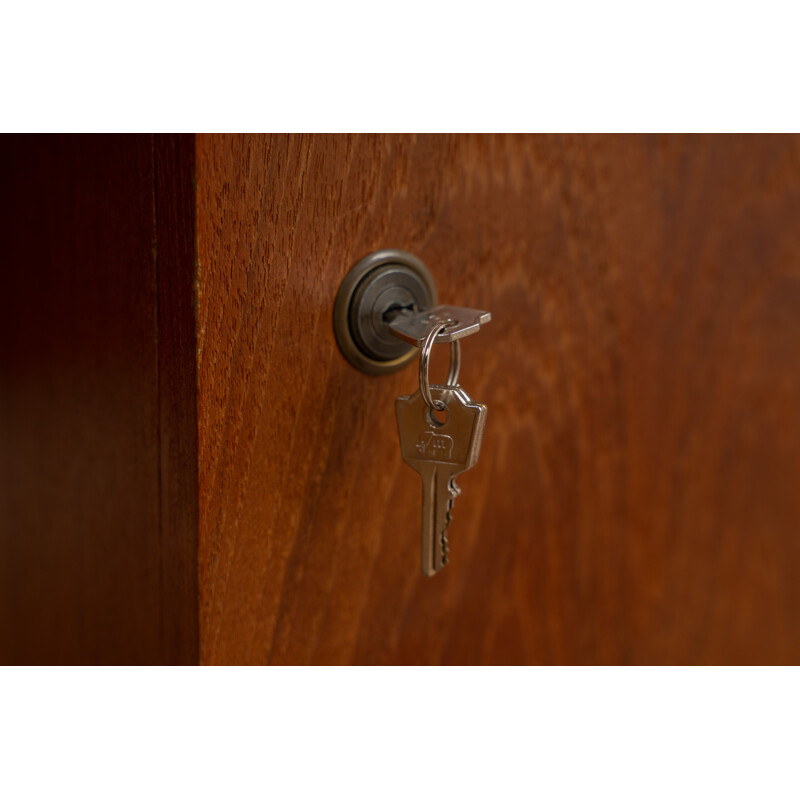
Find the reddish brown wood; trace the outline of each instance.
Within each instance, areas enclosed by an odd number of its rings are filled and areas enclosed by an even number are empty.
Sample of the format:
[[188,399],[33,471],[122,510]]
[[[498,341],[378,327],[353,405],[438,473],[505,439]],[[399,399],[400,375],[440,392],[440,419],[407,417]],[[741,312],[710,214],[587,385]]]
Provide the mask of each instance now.
[[[800,141],[797,137],[201,136],[197,146],[200,653],[206,663],[796,662],[800,657],[800,369]],[[490,408],[482,461],[464,477],[451,531],[452,564],[433,580],[418,575],[419,478],[398,457],[392,400],[415,387],[413,368],[391,377],[369,378],[350,368],[336,349],[330,320],[336,288],[351,265],[369,251],[390,245],[417,253],[436,274],[442,301],[492,309],[494,322],[464,345],[463,385]]]
[[[193,254],[193,142],[183,142],[191,160],[188,167],[161,145],[156,176],[152,136],[3,137],[0,147],[3,169],[3,311],[0,326],[0,663],[138,663],[195,661],[197,656],[196,605],[196,529],[190,510],[196,491],[182,491],[178,462],[185,471],[197,460],[191,439],[179,430],[178,409],[192,411],[194,392],[184,373],[193,374],[194,353],[191,339],[184,350],[179,329],[194,331],[191,304],[193,257],[172,278],[162,273],[185,262],[186,234]],[[157,260],[155,182],[159,183],[159,239],[171,239]],[[189,502],[180,522],[174,523],[177,498]],[[173,458],[171,433],[181,439],[181,458]]]
[[[193,137],[13,137],[2,139],[5,307],[0,326],[0,662],[67,663],[279,663],[796,662],[800,656],[800,540],[800,371],[800,140],[796,137],[207,136]],[[370,379],[348,366],[335,347],[330,319],[336,288],[351,265],[368,251],[391,245],[420,255],[437,276],[442,301],[491,308],[495,321],[464,344],[463,385],[490,408],[483,456],[462,480],[451,533],[452,564],[433,580],[418,575],[419,479],[398,457],[392,398],[415,387],[414,371]]]

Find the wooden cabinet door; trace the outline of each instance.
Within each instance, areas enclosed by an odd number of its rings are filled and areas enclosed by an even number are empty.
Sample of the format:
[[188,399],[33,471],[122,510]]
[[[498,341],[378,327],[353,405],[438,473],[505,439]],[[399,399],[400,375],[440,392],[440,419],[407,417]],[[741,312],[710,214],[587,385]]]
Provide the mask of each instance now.
[[[13,137],[2,140],[7,303],[0,319],[0,661],[30,663],[771,663],[800,661],[800,138],[777,136],[200,135],[179,137]],[[462,385],[489,413],[478,466],[462,476],[450,531],[451,563],[433,579],[420,574],[420,479],[400,458],[393,400],[418,386],[414,366],[385,377],[368,377],[350,366],[336,347],[332,319],[335,294],[345,274],[363,255],[391,246],[421,257],[436,278],[441,302],[489,309],[493,322],[463,343]],[[444,376],[448,348],[436,346],[432,373]]]
[[[204,663],[593,663],[798,661],[800,648],[800,141],[797,137],[664,136],[199,136],[196,143],[200,658]],[[414,367],[387,377],[369,377],[348,366],[335,345],[331,313],[338,284],[359,257],[383,247],[399,247],[420,256],[437,278],[441,301],[492,310],[493,323],[464,343],[463,387],[490,408],[481,460],[463,479],[451,527],[451,564],[432,580],[419,572],[420,478],[400,460],[392,400],[416,388]]]

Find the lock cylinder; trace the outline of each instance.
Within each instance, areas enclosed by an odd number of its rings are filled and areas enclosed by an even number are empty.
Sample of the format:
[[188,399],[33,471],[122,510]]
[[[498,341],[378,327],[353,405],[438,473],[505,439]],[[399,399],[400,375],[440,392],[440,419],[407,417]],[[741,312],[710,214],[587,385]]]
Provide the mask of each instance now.
[[403,311],[420,311],[437,305],[437,292],[433,277],[420,259],[402,250],[384,249],[370,254],[359,261],[346,275],[338,291],[334,307],[334,329],[338,345],[343,355],[353,366],[370,375],[380,375],[397,371],[415,358],[417,348],[392,334],[388,325]]

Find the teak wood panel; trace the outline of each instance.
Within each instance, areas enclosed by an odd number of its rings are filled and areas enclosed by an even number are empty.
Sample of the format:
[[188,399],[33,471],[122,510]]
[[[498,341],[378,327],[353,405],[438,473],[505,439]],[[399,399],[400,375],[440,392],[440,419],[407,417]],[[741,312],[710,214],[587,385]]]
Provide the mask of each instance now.
[[[797,137],[565,136],[200,136],[197,141],[197,272],[200,656],[206,663],[772,662],[800,660],[800,141]],[[413,367],[389,377],[369,378],[350,367],[337,350],[330,323],[335,292],[346,271],[364,254],[384,246],[406,249],[422,258],[437,278],[441,301],[492,310],[493,323],[464,343],[463,387],[490,408],[479,465],[463,476],[451,528],[451,564],[432,580],[419,575],[420,478],[399,457],[392,399],[416,388]]]

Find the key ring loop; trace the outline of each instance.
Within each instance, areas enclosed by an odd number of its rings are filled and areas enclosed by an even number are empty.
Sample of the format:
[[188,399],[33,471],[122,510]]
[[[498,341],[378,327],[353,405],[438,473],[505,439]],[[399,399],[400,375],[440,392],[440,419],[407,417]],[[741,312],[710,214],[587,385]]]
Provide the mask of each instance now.
[[[427,335],[421,348],[419,367],[419,378],[420,392],[424,401],[431,411],[441,411],[446,408],[445,403],[440,400],[434,401],[431,394],[429,380],[429,360],[433,345],[438,334],[447,327],[454,324],[454,320],[445,320],[434,325]],[[450,366],[446,385],[454,387],[458,385],[458,380],[460,369],[461,355],[460,340],[451,340],[450,345]]]

